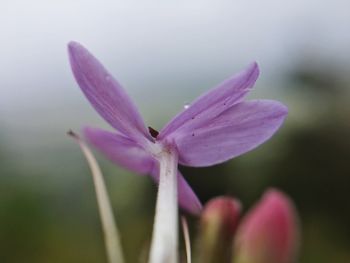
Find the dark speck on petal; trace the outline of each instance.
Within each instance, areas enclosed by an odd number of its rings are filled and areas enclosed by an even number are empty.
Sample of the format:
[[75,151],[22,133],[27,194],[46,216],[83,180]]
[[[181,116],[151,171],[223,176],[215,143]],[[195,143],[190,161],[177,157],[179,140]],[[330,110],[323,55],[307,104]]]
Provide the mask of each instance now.
[[150,133],[152,137],[156,139],[159,134],[159,132],[151,127],[148,127],[149,131],[149,133]]

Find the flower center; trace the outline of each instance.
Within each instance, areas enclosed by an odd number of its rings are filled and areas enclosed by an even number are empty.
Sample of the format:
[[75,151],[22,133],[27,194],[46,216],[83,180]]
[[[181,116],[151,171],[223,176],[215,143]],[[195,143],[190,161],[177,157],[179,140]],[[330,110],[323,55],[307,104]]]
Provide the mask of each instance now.
[[159,159],[165,152],[169,154],[172,148],[171,144],[162,140],[158,140],[157,137],[159,134],[159,132],[151,127],[148,127],[149,131],[149,132],[154,140],[155,141],[148,141],[148,143],[147,148],[150,154],[152,154],[155,159]]

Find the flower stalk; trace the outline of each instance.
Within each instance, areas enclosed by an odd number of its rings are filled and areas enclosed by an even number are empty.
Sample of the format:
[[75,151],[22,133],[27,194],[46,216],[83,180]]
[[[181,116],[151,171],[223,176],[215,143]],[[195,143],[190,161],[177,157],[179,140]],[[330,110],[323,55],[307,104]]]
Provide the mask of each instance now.
[[149,261],[149,263],[178,263],[178,214],[177,191],[177,174],[178,156],[175,151],[169,150],[168,149],[163,151],[158,155],[159,163],[159,167],[160,175],[155,217],[154,222],[151,246]]
[[191,248],[191,244],[189,230],[188,224],[185,216],[182,216],[181,218],[181,222],[182,226],[184,239],[185,243],[186,261],[187,263],[191,263],[192,261]]

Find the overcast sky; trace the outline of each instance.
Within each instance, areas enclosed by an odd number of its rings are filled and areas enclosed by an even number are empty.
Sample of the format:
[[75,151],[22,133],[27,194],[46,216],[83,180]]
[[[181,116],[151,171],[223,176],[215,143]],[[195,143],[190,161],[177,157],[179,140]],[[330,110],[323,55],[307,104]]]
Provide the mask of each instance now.
[[144,110],[150,103],[159,104],[167,100],[170,108],[175,106],[177,100],[192,99],[194,96],[241,69],[254,60],[258,61],[262,71],[260,82],[267,83],[277,77],[282,71],[291,67],[306,54],[311,53],[349,65],[350,57],[350,29],[349,1],[333,0],[284,0],[255,0],[246,1],[223,0],[211,1],[207,0],[147,1],[115,1],[62,0],[58,1],[34,0],[30,1],[2,0],[0,6],[0,30],[1,34],[0,55],[0,116],[9,123],[13,114],[32,123],[42,116],[33,117],[33,112],[54,112],[52,126],[79,113],[72,112],[78,107],[83,107],[90,115],[94,114],[76,86],[69,69],[66,51],[67,41],[74,40],[81,42],[93,52],[127,88],[128,92]]

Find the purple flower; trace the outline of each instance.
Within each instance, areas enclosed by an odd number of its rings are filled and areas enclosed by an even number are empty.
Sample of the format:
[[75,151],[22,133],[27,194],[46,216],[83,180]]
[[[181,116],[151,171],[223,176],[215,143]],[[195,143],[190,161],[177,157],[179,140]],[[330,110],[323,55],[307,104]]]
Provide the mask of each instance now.
[[[70,63],[76,79],[80,87],[89,101],[96,110],[115,130],[114,132],[88,127],[83,130],[86,139],[112,161],[132,171],[142,174],[150,174],[155,181],[159,181],[160,168],[158,155],[163,151],[175,152],[180,164],[188,166],[200,167],[218,164],[249,151],[253,149],[271,137],[281,125],[287,114],[287,108],[279,102],[268,100],[258,100],[242,101],[252,88],[259,74],[258,64],[254,63],[238,74],[228,79],[213,89],[201,96],[171,120],[159,133],[151,128],[147,129],[137,109],[122,87],[108,72],[97,59],[78,43],[70,42],[69,47]],[[177,173],[178,199],[181,206],[189,212],[198,214],[202,205],[179,171]]]

